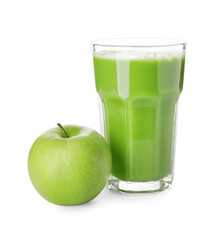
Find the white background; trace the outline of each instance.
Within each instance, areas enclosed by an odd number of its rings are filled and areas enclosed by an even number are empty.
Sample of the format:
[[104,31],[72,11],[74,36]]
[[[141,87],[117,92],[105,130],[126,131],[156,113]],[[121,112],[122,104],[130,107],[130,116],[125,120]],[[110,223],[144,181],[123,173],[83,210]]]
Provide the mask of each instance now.
[[[219,44],[218,27],[219,19],[217,1],[173,0],[131,0],[109,0],[72,1],[42,0],[1,0],[0,5],[0,133],[0,220],[0,239],[47,239],[170,239],[219,239],[218,225],[219,221],[219,173],[219,124],[219,72]],[[44,131],[55,126],[58,121],[64,124],[76,124],[88,126],[99,131],[99,121],[98,104],[94,81],[93,66],[90,43],[94,40],[114,37],[166,37],[183,39],[188,42],[184,87],[179,106],[175,172],[175,177],[172,189],[161,193],[129,196],[113,192],[106,189],[94,200],[84,205],[64,207],[53,205],[42,198],[34,189],[29,179],[27,168],[27,159],[29,150],[34,140]]]

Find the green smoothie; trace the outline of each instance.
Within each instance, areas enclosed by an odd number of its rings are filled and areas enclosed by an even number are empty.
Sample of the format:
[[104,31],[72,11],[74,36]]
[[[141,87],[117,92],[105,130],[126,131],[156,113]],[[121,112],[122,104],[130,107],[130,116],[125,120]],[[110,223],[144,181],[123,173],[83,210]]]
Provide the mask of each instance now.
[[104,119],[104,129],[106,139],[110,146],[113,160],[112,169],[112,175],[121,180],[128,181],[155,181],[163,178],[171,173],[173,160],[176,105],[183,86],[183,82],[184,64],[185,60],[183,56],[156,59],[131,59],[113,58],[101,56],[94,56],[94,64],[96,88],[102,102]]

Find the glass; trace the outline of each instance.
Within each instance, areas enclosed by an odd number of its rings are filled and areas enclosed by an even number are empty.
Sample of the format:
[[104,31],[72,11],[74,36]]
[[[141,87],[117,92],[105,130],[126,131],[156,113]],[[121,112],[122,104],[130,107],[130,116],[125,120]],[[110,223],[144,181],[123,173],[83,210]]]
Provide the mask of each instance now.
[[104,135],[110,147],[112,155],[112,168],[111,175],[108,181],[109,188],[115,190],[128,193],[161,191],[171,187],[173,178],[173,168],[175,145],[175,132],[177,103],[183,87],[183,83],[186,43],[183,41],[170,39],[136,38],[128,39],[112,39],[96,41],[92,43],[94,66],[96,89],[98,93],[100,102],[102,129]]

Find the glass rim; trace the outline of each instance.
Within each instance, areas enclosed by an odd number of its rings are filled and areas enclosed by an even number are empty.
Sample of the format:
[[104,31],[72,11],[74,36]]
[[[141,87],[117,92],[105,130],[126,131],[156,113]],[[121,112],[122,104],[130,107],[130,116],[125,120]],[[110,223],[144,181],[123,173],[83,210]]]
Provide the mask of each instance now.
[[167,47],[186,46],[187,42],[183,40],[170,38],[166,38],[148,37],[135,37],[131,38],[111,38],[96,40],[92,42],[91,43],[92,47],[107,47],[132,48],[148,48]]

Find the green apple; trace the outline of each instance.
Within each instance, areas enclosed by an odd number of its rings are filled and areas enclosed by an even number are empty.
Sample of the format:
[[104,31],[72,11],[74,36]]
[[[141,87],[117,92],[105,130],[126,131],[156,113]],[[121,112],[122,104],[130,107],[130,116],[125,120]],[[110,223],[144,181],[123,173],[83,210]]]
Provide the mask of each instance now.
[[70,125],[62,127],[59,123],[59,127],[54,128],[47,131],[38,138],[36,140],[33,144],[29,153],[28,162],[28,167],[29,175],[33,185],[40,195],[52,203],[60,205],[75,205],[84,203],[89,201],[96,197],[103,189],[106,184],[111,168],[111,154],[108,145],[103,137],[95,131],[89,128]]

